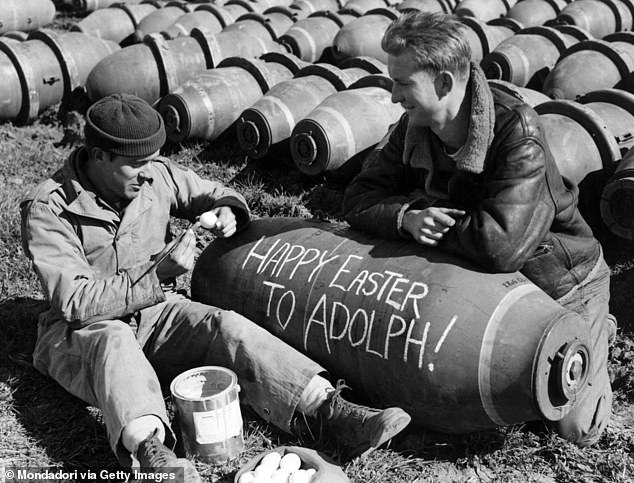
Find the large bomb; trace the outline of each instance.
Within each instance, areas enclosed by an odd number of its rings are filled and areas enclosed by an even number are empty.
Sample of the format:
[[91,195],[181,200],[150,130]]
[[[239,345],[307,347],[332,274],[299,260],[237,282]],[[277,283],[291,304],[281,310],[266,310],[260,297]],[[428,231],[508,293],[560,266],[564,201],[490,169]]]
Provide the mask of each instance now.
[[512,19],[506,18],[495,19],[489,22],[485,23],[473,17],[460,17],[459,19],[467,28],[462,32],[470,46],[472,55],[472,61],[478,63],[492,51],[504,40],[512,36],[523,28],[521,25]]
[[499,18],[505,16],[508,12],[515,4],[517,0],[503,0],[495,1],[491,0],[487,1],[477,0],[462,0],[456,7],[455,12],[457,15],[464,16],[473,17],[486,22],[487,21]]
[[402,106],[391,101],[392,80],[383,74],[371,74],[363,77],[350,85],[348,89],[334,93],[327,97],[295,125],[291,133],[290,147],[293,160],[300,171],[308,175],[317,175],[336,170],[374,146],[383,138],[392,124],[396,122],[404,112]]
[[551,27],[538,26],[521,30],[497,45],[495,49],[482,60],[481,65],[488,78],[507,80],[519,86],[525,86],[541,91],[545,77],[556,63],[562,53],[571,45],[579,41],[575,37],[562,33]]
[[341,28],[337,33],[333,41],[333,54],[336,60],[342,61],[343,59],[360,56],[368,56],[376,58],[382,62],[387,63],[388,54],[381,47],[381,40],[390,24],[399,16],[399,12],[395,10],[387,8],[377,8],[367,12],[362,16],[353,20]]
[[50,0],[2,0],[2,4],[0,7],[0,36],[13,30],[24,31],[31,31],[42,27],[53,21],[56,11],[55,4]]
[[613,169],[614,165],[621,157],[617,142],[605,121],[592,109],[576,101],[562,100],[551,100],[535,106],[535,110],[539,115],[549,147],[561,174],[577,184],[581,183],[590,173]]
[[557,99],[574,99],[594,90],[616,87],[627,87],[627,80],[631,71],[634,70],[634,53],[628,50],[623,43],[600,40],[583,40],[571,46],[563,52],[555,65],[545,78],[542,91],[550,97]]
[[634,13],[632,5],[629,0],[611,0],[607,1],[599,0],[577,0],[570,3],[560,12],[555,21],[561,24],[566,24],[577,25],[588,32],[593,36],[597,38],[601,38],[611,33],[631,29]]
[[507,13],[506,17],[516,20],[525,27],[538,26],[542,25],[548,21],[553,20],[567,4],[567,0],[522,0],[514,5]]
[[559,420],[567,414],[590,382],[591,360],[589,335],[578,315],[563,308],[518,272],[493,274],[482,271],[454,256],[407,241],[380,240],[334,224],[290,218],[272,218],[255,221],[235,236],[214,241],[203,251],[192,274],[191,293],[195,300],[241,313],[323,365],[334,379],[341,377],[368,402],[380,407],[399,406],[409,412],[414,422],[444,432],[466,432],[538,419]]
[[309,62],[327,61],[332,55],[332,49],[334,38],[342,27],[355,19],[358,14],[354,11],[341,11],[337,13],[327,10],[313,13],[297,22],[291,27],[279,38],[279,42],[286,46],[287,50],[303,60]]
[[5,39],[0,40],[0,69],[3,81],[0,85],[0,120],[13,120],[21,124],[33,121],[45,109],[58,103],[69,96],[73,90],[85,84],[87,76],[97,62],[120,48],[116,43],[76,32],[69,32],[58,34],[46,28],[30,32],[28,39],[19,43]]

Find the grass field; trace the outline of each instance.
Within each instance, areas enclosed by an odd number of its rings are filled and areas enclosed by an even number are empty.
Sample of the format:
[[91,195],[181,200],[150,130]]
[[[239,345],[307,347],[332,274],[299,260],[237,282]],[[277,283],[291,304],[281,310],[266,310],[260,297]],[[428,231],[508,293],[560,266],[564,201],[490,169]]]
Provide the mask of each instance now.
[[[634,245],[616,238],[597,225],[596,230],[612,272],[610,309],[620,322],[617,340],[611,351],[610,371],[615,392],[614,417],[598,444],[588,449],[579,449],[554,435],[523,425],[461,436],[449,436],[430,433],[415,426],[393,441],[390,447],[374,452],[367,458],[346,461],[334,442],[326,438],[300,439],[278,432],[244,408],[246,448],[240,459],[224,466],[213,467],[197,461],[197,465],[206,482],[232,482],[237,468],[260,451],[283,445],[302,445],[317,449],[340,463],[353,483],[461,482],[634,482],[634,338]],[[35,341],[37,316],[46,306],[39,284],[21,250],[18,206],[25,193],[54,172],[70,152],[70,148],[53,146],[63,135],[51,109],[31,126],[17,127],[7,123],[0,126],[0,467],[8,465],[86,470],[117,469],[117,463],[109,448],[100,412],[73,397],[28,365],[28,356]],[[242,192],[257,216],[292,216],[337,219],[345,177],[330,176],[310,178],[300,175],[283,155],[259,162],[250,161],[240,155],[229,133],[208,147],[195,144],[173,148],[165,154],[204,176],[220,180]],[[187,289],[188,278],[182,276],[181,285]]]

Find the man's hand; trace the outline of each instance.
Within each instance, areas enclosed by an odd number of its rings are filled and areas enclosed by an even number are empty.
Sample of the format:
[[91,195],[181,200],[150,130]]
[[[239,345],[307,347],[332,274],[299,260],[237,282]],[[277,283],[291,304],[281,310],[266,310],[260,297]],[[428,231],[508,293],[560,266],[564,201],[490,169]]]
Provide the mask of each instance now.
[[422,210],[409,210],[404,214],[402,226],[403,230],[411,234],[414,239],[421,244],[431,246],[436,246],[450,228],[454,226],[457,219],[465,215],[465,211],[457,209],[440,207],[430,207]]
[[235,215],[230,207],[224,206],[210,210],[217,218],[215,225],[209,228],[215,235],[222,238],[226,238],[231,236],[236,232],[237,226],[237,221]]
[[176,277],[189,271],[194,267],[195,260],[198,255],[198,250],[196,246],[196,239],[193,229],[188,229],[180,239],[180,237],[170,243],[154,258],[158,259],[161,257],[176,244],[172,252],[162,261],[156,266],[156,274],[161,282]]

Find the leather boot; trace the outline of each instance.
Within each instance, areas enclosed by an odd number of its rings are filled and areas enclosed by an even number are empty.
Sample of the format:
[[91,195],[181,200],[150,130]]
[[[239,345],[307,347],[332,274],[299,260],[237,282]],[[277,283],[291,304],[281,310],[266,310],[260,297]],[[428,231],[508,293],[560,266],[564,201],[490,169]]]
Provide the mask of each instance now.
[[[166,469],[172,469],[183,468],[183,483],[203,483],[195,467],[192,462],[185,458],[178,458],[175,453],[163,444],[157,437],[158,429],[157,429],[138,445],[137,456],[140,466],[137,472],[144,473],[159,473],[170,472]],[[147,481],[150,479],[145,479],[142,481]]]
[[381,410],[354,404],[344,399],[341,395],[342,390],[349,387],[345,385],[344,380],[339,380],[334,391],[329,393],[327,401],[319,408],[318,413],[321,417],[324,428],[345,446],[351,456],[364,456],[385,443],[402,431],[411,422],[411,417],[402,408],[394,407]]

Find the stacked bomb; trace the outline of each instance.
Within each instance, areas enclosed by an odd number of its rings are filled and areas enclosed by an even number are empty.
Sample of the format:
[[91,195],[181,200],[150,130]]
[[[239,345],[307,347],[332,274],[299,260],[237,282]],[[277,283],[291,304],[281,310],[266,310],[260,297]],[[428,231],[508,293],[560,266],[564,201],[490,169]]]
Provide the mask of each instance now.
[[297,123],[291,135],[291,152],[294,161],[299,170],[308,175],[315,175],[342,167],[347,162],[371,149],[385,134],[391,124],[395,123],[404,112],[401,106],[391,102],[391,79],[383,75],[373,74],[362,78],[350,85],[347,89],[329,96]]
[[33,121],[43,110],[68,98],[74,90],[84,85],[91,70],[99,60],[118,50],[119,46],[115,43],[79,33],[73,32],[58,34],[49,30],[41,29],[33,32],[23,41],[19,43],[0,37],[0,70],[3,80],[0,90],[0,97],[3,101],[0,106],[0,119],[24,123]]
[[50,0],[3,0],[0,4],[0,35],[4,35],[13,31],[29,32],[45,26],[51,22],[55,16],[56,10],[55,4]]
[[132,36],[144,18],[148,16],[153,12],[160,8],[160,4],[154,1],[145,1],[135,4],[118,3],[113,5],[108,8],[97,10],[71,26],[71,31],[78,31],[90,35],[119,43],[123,42]]
[[[149,34],[149,30],[165,27],[159,22],[153,22],[154,27],[150,28],[141,21],[136,28],[137,35],[144,27],[143,43],[129,46],[99,63],[89,77],[86,88],[89,98],[93,101],[110,94],[120,92],[136,94],[150,102],[155,102],[198,73],[215,67],[224,59],[232,56],[255,57],[267,52],[282,52],[288,50],[282,42],[276,42],[282,31],[301,16],[300,12],[306,13],[306,0],[292,4],[294,13],[287,17],[279,8],[266,9],[264,14],[247,13],[247,7],[251,8],[254,3],[231,0],[222,7],[202,4],[193,11],[180,16],[178,20],[158,33]],[[152,13],[144,19],[151,19]],[[305,28],[302,33],[309,32]]]
[[250,58],[255,57],[267,52],[279,52],[283,50],[279,44],[271,40],[267,41],[239,30],[224,31],[211,36],[201,29],[194,29],[191,36],[178,37],[172,40],[166,40],[160,35],[147,35],[143,43],[126,47],[100,61],[91,72],[86,82],[86,88],[89,98],[94,101],[110,94],[124,92],[134,94],[153,104],[202,71],[216,67],[224,59],[235,56]]
[[117,3],[132,5],[140,3],[143,0],[64,0],[64,5],[76,12],[83,15],[102,9],[108,8]]

